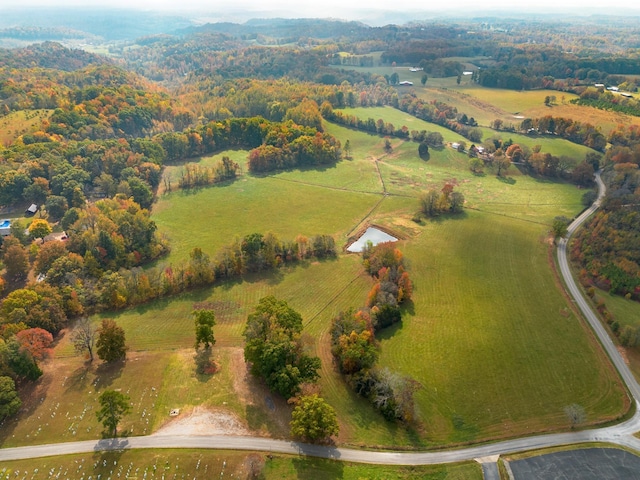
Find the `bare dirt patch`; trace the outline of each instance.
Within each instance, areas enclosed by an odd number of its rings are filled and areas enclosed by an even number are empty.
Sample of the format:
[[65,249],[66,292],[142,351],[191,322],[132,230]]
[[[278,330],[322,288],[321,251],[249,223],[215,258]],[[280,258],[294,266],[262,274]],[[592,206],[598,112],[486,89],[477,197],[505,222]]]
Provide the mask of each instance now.
[[629,365],[630,363],[627,353],[627,351],[624,347],[620,346],[617,346],[617,349],[625,363],[625,364]]
[[241,403],[245,405],[247,416],[247,423],[254,434],[281,437],[288,435],[291,407],[284,399],[271,393],[264,383],[254,377],[250,372],[248,366],[244,360],[243,350],[239,348],[230,349],[229,366],[233,380],[233,388]]
[[209,301],[205,302],[198,302],[193,304],[193,309],[198,310],[205,309],[214,311],[216,316],[216,320],[221,323],[230,322],[234,321],[237,313],[241,306],[237,302],[231,301]]
[[154,434],[158,436],[175,435],[248,435],[250,432],[235,415],[227,411],[221,410],[209,410],[203,407],[195,407],[189,414],[182,414],[175,419],[169,422]]

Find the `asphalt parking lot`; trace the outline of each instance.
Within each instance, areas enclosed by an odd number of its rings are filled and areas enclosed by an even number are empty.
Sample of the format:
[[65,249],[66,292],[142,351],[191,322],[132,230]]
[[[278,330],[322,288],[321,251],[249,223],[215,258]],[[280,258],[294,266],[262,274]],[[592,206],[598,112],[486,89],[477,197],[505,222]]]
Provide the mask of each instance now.
[[640,480],[640,457],[623,450],[612,448],[590,448],[584,449],[560,452],[542,455],[525,459],[510,461],[509,464],[515,480]]

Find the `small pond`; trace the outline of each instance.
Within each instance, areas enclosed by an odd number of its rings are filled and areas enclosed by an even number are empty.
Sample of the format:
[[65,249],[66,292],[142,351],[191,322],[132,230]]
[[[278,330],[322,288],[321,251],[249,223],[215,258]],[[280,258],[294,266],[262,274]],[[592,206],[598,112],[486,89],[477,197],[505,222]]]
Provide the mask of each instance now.
[[394,242],[398,240],[398,239],[378,229],[373,227],[369,227],[361,237],[355,242],[350,245],[347,249],[348,252],[358,253],[362,251],[367,241],[371,241],[374,246],[380,243],[389,242]]

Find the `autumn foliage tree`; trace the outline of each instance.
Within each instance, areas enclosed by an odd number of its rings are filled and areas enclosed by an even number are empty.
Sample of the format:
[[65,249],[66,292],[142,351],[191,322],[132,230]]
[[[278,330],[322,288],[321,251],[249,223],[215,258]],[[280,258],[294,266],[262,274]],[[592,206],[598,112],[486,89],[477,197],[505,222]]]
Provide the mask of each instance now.
[[465,199],[462,193],[454,190],[454,185],[450,183],[446,183],[439,192],[435,187],[420,195],[420,209],[421,213],[430,218],[435,217],[443,213],[452,213],[457,214],[463,211]]
[[286,398],[289,398],[299,393],[303,383],[314,383],[319,377],[317,371],[320,367],[320,359],[309,355],[305,351],[301,340],[302,324],[302,318],[299,313],[288,306],[287,302],[269,296],[261,299],[253,312],[248,317],[244,332],[245,342],[244,354],[245,360],[251,364],[252,373],[264,379],[269,388]]
[[23,246],[18,244],[9,246],[4,252],[2,257],[5,268],[5,279],[11,283],[19,282],[25,279],[28,273],[30,267],[28,254],[26,250]]
[[42,243],[44,243],[44,238],[52,232],[52,229],[49,223],[44,219],[34,219],[29,226],[28,230],[29,232],[29,236],[33,239],[42,239]]
[[[367,297],[367,306],[371,308],[374,317],[380,312],[380,308],[385,305],[395,308],[404,301],[410,300],[413,292],[413,286],[404,265],[404,258],[402,252],[394,246],[394,242],[385,242],[375,246],[367,245],[363,251],[363,263],[366,269],[375,281]],[[385,308],[384,315],[389,314],[389,318],[398,318],[397,312],[392,314]]]
[[191,313],[194,318],[196,336],[195,347],[197,351],[201,345],[206,349],[210,349],[215,344],[215,340],[213,332],[213,327],[215,324],[215,314],[213,310],[201,309],[203,310],[195,310]]
[[96,344],[97,353],[99,358],[105,362],[110,363],[117,361],[124,360],[126,356],[127,347],[125,341],[125,334],[124,329],[116,324],[116,322],[110,319],[103,319],[100,327],[98,330],[98,338]]
[[362,325],[348,333],[344,333],[335,339],[331,350],[338,363],[338,367],[342,373],[351,374],[356,373],[362,370],[372,368],[378,360],[378,350],[375,343],[372,332],[363,325]]
[[339,434],[339,426],[335,410],[322,398],[315,394],[300,397],[292,413],[292,419],[290,423],[291,435],[305,441],[313,443],[326,443],[330,437]]
[[15,335],[22,349],[29,353],[36,361],[40,361],[49,357],[52,351],[51,348],[53,341],[53,337],[51,333],[41,328],[32,328],[30,329],[22,330]]

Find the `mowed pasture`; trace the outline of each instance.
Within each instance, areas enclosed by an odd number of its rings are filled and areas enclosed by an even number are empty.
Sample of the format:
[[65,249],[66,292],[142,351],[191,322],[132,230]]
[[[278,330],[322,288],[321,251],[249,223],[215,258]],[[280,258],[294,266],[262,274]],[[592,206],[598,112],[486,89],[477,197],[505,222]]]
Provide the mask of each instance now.
[[416,394],[417,406],[424,423],[425,437],[435,442],[462,442],[507,436],[516,431],[530,433],[571,426],[562,409],[573,402],[582,405],[587,412],[589,421],[601,421],[603,417],[616,418],[628,405],[624,393],[600,348],[588,329],[567,309],[565,300],[560,296],[546,260],[549,246],[539,226],[526,221],[470,211],[464,219],[428,223],[418,238],[401,246],[406,257],[410,259],[416,288],[412,308],[395,331],[381,333],[381,365],[420,381],[422,387]]
[[345,114],[352,115],[364,120],[371,118],[375,120],[382,119],[387,123],[392,123],[397,131],[403,126],[406,126],[410,131],[414,130],[419,131],[423,130],[440,133],[446,142],[454,142],[467,140],[464,137],[450,130],[439,125],[422,120],[398,109],[388,106],[383,107],[363,107],[347,108],[341,109]]
[[[343,111],[364,120],[371,118],[376,120],[380,118],[394,125],[396,129],[406,126],[410,130],[437,132],[441,134],[445,142],[464,142],[468,145],[472,144],[468,139],[452,131],[434,123],[424,121],[392,107],[377,107],[361,108],[347,108]],[[500,138],[506,141],[510,139],[514,142],[531,148],[538,144],[542,147],[541,151],[551,153],[556,156],[568,156],[581,161],[588,152],[594,152],[590,148],[576,144],[564,139],[551,136],[532,136],[503,131],[497,131],[487,127],[477,127],[483,132],[483,141],[493,138]],[[415,147],[417,153],[417,144],[413,143]],[[432,155],[434,149],[430,149]]]
[[330,460],[281,455],[269,455],[262,452],[242,452],[218,450],[178,449],[145,449],[70,455],[18,461],[0,462],[0,480],[19,478],[28,478],[32,480],[55,478],[142,478],[149,479],[174,478],[207,479],[228,477],[239,479],[264,478],[324,480],[358,480],[363,478],[397,480],[421,478],[428,479],[482,480],[481,466],[474,461],[456,464],[420,466],[392,466],[357,464]]
[[[131,357],[108,384],[129,392],[137,408],[122,426],[136,434],[153,432],[167,419],[167,408],[193,409],[196,405],[233,414],[248,431],[279,437],[286,436],[290,407],[276,403],[277,412],[265,411],[266,391],[255,380],[251,387],[237,386],[244,321],[261,297],[271,294],[288,301],[304,318],[306,343],[323,359],[320,387],[327,400],[336,407],[341,427],[339,443],[350,445],[423,448],[569,428],[562,408],[574,402],[585,407],[590,425],[618,418],[628,409],[628,399],[591,335],[571,313],[558,289],[548,258],[547,232],[554,216],[579,213],[581,190],[570,185],[520,175],[516,169],[508,179],[499,179],[489,172],[476,178],[468,169],[468,157],[451,149],[432,150],[430,160],[418,159],[416,143],[393,138],[391,153],[384,152],[384,138],[327,123],[326,130],[352,146],[352,158],[326,169],[295,170],[256,177],[245,172],[236,181],[191,191],[176,190],[160,197],[151,212],[161,231],[169,236],[174,250],[163,264],[185,260],[196,245],[214,256],[220,247],[248,233],[273,231],[283,239],[320,233],[333,235],[339,247],[365,223],[379,223],[398,233],[416,290],[401,325],[380,334],[380,366],[411,377],[423,385],[416,395],[419,423],[409,428],[387,422],[364,400],[353,393],[333,367],[328,336],[331,319],[341,310],[363,306],[372,282],[363,271],[358,255],[339,254],[336,259],[308,262],[198,290],[108,315],[125,328]],[[83,368],[83,361],[63,338],[36,397],[40,403],[24,410],[2,440],[4,445],[99,437],[100,426],[85,405],[97,405],[93,376],[72,389],[53,387]],[[215,355],[222,370],[206,381],[196,378],[190,364],[193,341],[193,308],[213,308],[217,315]],[[419,224],[412,221],[421,191],[454,180],[468,199],[469,210],[455,218],[442,217]],[[84,411],[84,416],[74,432],[61,435]],[[44,418],[51,426],[37,434]],[[47,420],[54,411],[61,424]],[[384,108],[384,114],[406,115]]]
[[16,139],[22,135],[40,130],[44,122],[53,114],[53,110],[42,109],[38,110],[28,110],[14,111],[4,116],[0,117],[0,144],[6,146],[11,145]]
[[[199,247],[212,256],[225,245],[233,243],[234,239],[256,232],[263,233],[272,232],[283,240],[292,240],[299,234],[310,236],[319,234],[344,235],[354,223],[380,200],[377,195],[283,181],[275,177],[260,178],[248,175],[244,175],[230,184],[195,190],[178,190],[160,197],[153,208],[153,219],[157,223],[159,232],[168,236],[172,246],[171,254],[164,260],[167,264],[186,260],[192,248]],[[311,183],[323,173],[315,170],[308,177]]]
[[554,105],[550,108],[542,106],[526,111],[527,117],[534,118],[549,115],[556,117],[560,117],[569,118],[575,121],[589,123],[600,128],[603,134],[607,135],[613,130],[621,125],[627,127],[631,125],[640,125],[640,117],[629,115],[619,112],[607,110],[603,110],[591,107],[572,104],[562,104]]
[[[628,115],[618,112],[573,104],[569,101],[578,97],[573,93],[550,90],[517,91],[513,90],[485,88],[473,83],[463,81],[461,85],[455,85],[455,77],[447,82],[442,79],[429,80],[426,87],[414,87],[417,96],[427,101],[436,100],[455,106],[459,113],[472,117],[482,126],[489,126],[494,120],[499,119],[506,125],[518,126],[524,118],[538,118],[550,115],[556,117],[568,118],[580,122],[589,123],[600,128],[605,135],[618,126],[640,125],[640,117]],[[544,101],[547,96],[556,96],[556,101],[546,106]]]
[[[459,113],[472,117],[482,126],[489,126],[493,120],[500,119],[506,124],[518,125],[523,119],[517,117],[536,118],[548,115],[567,118],[577,121],[589,123],[601,128],[605,135],[619,125],[640,124],[640,118],[616,112],[571,104],[570,101],[578,96],[572,93],[545,89],[525,91],[482,87],[472,80],[470,75],[461,76],[459,84],[457,77],[433,77],[428,75],[427,83],[423,86],[421,82],[424,71],[411,72],[409,66],[380,65],[377,56],[374,67],[333,66],[334,67],[389,76],[397,72],[400,81],[412,81],[414,86],[397,86],[399,96],[411,91],[424,100],[437,100],[455,106]],[[475,61],[486,63],[491,60],[483,57],[452,57],[444,60],[459,61],[469,70],[476,70]],[[555,96],[555,103],[548,106],[543,102],[547,96]]]

